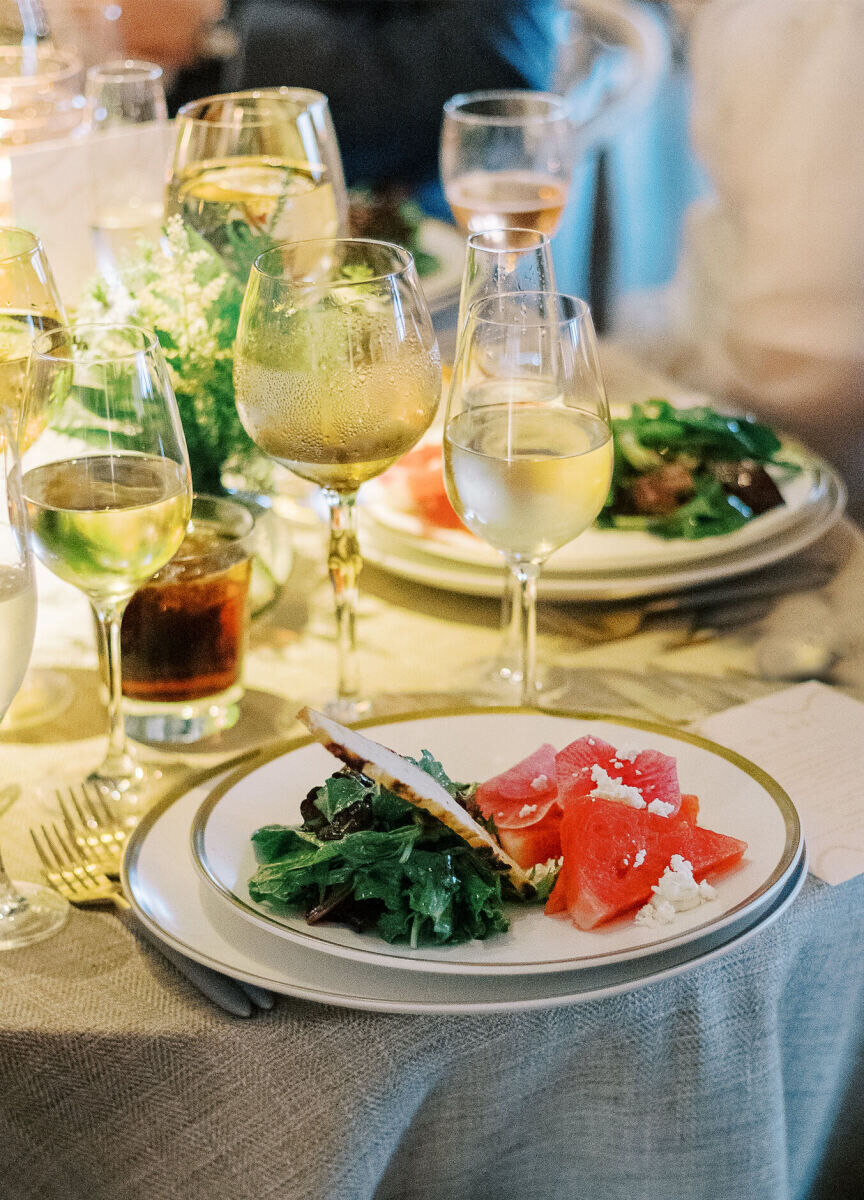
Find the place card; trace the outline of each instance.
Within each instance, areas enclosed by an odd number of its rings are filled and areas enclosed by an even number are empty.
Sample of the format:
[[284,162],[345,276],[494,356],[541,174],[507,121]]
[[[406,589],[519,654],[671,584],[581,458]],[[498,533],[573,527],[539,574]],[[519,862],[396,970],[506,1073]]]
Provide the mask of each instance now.
[[809,853],[811,872],[830,884],[836,885],[864,872],[864,704],[819,682],[807,682],[713,715],[698,723],[699,732],[753,760],[779,782],[789,795],[799,812]]

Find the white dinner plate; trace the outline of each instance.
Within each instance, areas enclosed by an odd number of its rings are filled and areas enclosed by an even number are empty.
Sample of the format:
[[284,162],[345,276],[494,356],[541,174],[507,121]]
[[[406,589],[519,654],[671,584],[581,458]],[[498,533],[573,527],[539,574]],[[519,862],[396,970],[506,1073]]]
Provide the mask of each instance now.
[[650,928],[625,918],[586,933],[563,919],[547,917],[541,905],[508,904],[509,932],[457,946],[409,948],[335,923],[307,925],[302,913],[252,902],[247,884],[257,865],[250,837],[259,826],[301,823],[300,804],[306,794],[342,765],[320,745],[307,739],[248,764],[215,788],[202,805],[192,831],[192,853],[204,879],[248,921],[279,936],[341,958],[387,967],[446,974],[503,976],[579,970],[637,959],[692,942],[748,919],[752,909],[763,909],[782,887],[802,851],[801,827],[791,800],[775,781],[746,759],[695,735],[635,721],[490,708],[412,716],[363,724],[369,737],[414,757],[428,748],[453,778],[483,780],[503,770],[549,741],[559,749],[577,737],[592,734],[620,747],[656,748],[677,758],[681,789],[700,796],[700,825],[745,840],[749,847],[741,866],[717,881],[718,899],[679,916],[672,926]]
[[[825,496],[800,516],[797,522],[773,534],[771,538],[706,561],[683,562],[652,570],[569,573],[543,568],[537,590],[542,598],[555,601],[610,601],[664,594],[742,575],[776,563],[808,547],[830,530],[845,510],[846,490],[838,477],[829,471]],[[495,567],[467,564],[437,555],[425,554],[419,543],[393,533],[365,515],[361,515],[361,544],[365,561],[409,581],[459,593],[483,596],[501,596],[505,568],[500,557]]]
[[167,943],[195,960],[231,976],[298,999],[369,1011],[423,1014],[451,1014],[525,1010],[560,1006],[617,995],[679,974],[740,947],[772,923],[788,908],[807,876],[804,857],[771,904],[734,936],[726,929],[706,938],[697,946],[691,944],[645,959],[578,972],[497,978],[439,975],[408,971],[387,971],[373,965],[338,959],[276,937],[248,923],[199,878],[188,849],[190,828],[196,811],[212,786],[212,781],[150,809],[130,838],[123,865],[123,886],[142,922]]
[[[642,572],[672,568],[727,557],[753,546],[773,543],[826,500],[834,474],[830,467],[790,446],[786,453],[805,465],[800,473],[778,482],[786,503],[759,516],[732,533],[697,539],[664,539],[650,532],[591,528],[550,556],[543,572],[568,575]],[[501,565],[501,556],[492,546],[461,528],[445,528],[428,524],[412,511],[405,477],[410,467],[399,462],[386,473],[365,485],[361,509],[363,522],[389,534],[394,545],[470,568],[495,568]]]

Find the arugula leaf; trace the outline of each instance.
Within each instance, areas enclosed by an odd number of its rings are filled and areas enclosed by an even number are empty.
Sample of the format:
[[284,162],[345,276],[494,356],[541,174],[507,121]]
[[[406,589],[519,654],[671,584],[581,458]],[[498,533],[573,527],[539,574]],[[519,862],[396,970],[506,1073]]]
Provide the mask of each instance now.
[[316,806],[329,823],[333,818],[340,812],[364,799],[369,789],[368,783],[355,774],[344,774],[332,775],[318,791],[315,802]]

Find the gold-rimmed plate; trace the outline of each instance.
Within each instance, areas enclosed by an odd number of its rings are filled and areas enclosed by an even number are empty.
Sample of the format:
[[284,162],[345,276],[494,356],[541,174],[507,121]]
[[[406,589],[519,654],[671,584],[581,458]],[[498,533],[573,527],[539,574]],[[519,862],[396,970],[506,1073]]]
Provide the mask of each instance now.
[[737,754],[697,736],[655,724],[598,716],[494,708],[419,714],[363,723],[366,733],[400,752],[416,755],[425,747],[438,757],[455,779],[488,778],[548,741],[559,747],[587,733],[621,746],[658,749],[677,758],[681,789],[700,795],[700,824],[746,841],[749,849],[741,866],[718,881],[718,899],[679,916],[674,925],[652,929],[625,919],[586,933],[565,921],[544,916],[540,906],[509,905],[510,932],[460,946],[410,949],[335,924],[308,926],[301,913],[254,904],[246,886],[256,867],[250,835],[263,824],[300,824],[300,804],[309,789],[322,783],[338,764],[321,746],[306,739],[249,763],[213,788],[198,810],[191,832],[192,856],[203,879],[235,912],[260,929],[321,953],[376,966],[442,974],[500,976],[586,970],[635,960],[691,944],[724,931],[730,936],[772,902],[798,863],[803,847],[799,818],[789,797],[764,771]]

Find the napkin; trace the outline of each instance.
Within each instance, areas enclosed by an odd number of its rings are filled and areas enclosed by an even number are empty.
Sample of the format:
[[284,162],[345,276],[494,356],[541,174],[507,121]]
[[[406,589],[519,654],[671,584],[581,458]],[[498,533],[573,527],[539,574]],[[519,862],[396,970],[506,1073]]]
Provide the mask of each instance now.
[[718,713],[699,722],[699,732],[753,760],[776,779],[787,792],[798,810],[809,852],[811,872],[832,886],[864,873],[864,794],[860,783],[864,775],[864,704],[819,682],[808,682]]

